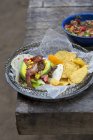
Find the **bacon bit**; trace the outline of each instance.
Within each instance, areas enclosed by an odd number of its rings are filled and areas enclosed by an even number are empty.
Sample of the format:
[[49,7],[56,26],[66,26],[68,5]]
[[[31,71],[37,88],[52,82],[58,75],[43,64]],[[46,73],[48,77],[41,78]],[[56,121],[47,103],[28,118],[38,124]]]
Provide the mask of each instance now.
[[31,76],[35,75],[38,71],[38,68],[37,63],[35,64],[33,64],[31,68],[27,69],[26,75],[26,79],[28,87],[30,85],[31,85],[30,79],[31,81]]
[[30,59],[35,62],[36,63],[37,63],[43,60],[43,57],[41,56],[36,56]]
[[26,64],[29,59],[25,58],[24,58],[23,62],[24,61]]
[[41,79],[46,83],[49,83],[48,79],[48,75],[44,75],[42,77],[41,75]]
[[30,79],[31,80],[29,72],[27,72],[26,75],[27,86],[30,87],[31,85]]
[[33,64],[31,68],[27,69],[27,74],[29,74],[31,76],[37,73],[38,72],[38,68],[37,63],[35,64]]

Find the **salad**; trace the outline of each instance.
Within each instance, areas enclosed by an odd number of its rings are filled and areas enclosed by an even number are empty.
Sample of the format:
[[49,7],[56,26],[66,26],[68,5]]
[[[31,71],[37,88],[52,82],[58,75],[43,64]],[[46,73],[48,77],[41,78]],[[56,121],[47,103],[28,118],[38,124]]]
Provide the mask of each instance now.
[[[49,56],[49,58],[49,59],[48,59],[45,58],[41,56],[35,56],[28,59],[26,57],[21,64],[20,71],[20,73],[19,82],[24,86],[36,88],[42,85],[52,83],[52,79],[54,78],[56,82],[58,79],[58,82],[61,78],[63,70],[63,66],[61,61],[59,62],[55,62],[55,64],[53,63],[49,60],[50,58],[51,59],[51,56]],[[59,65],[54,65],[57,64]]]
[[73,35],[83,37],[93,37],[93,20],[90,20],[82,21],[78,18],[74,19],[76,20],[71,20],[70,23],[65,25],[65,29]]

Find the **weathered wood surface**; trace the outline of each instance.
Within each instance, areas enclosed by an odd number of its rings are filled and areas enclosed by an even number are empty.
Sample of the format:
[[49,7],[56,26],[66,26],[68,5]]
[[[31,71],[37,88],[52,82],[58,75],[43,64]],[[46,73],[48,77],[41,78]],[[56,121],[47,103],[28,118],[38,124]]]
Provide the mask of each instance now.
[[61,7],[59,6],[64,7],[64,6],[67,7],[77,6],[81,7],[82,5],[84,7],[91,6],[89,7],[93,6],[93,1],[91,0],[30,0],[29,7]]
[[93,1],[91,0],[44,0],[44,6],[47,7],[58,7],[62,6],[60,7],[65,6],[69,7],[72,6],[70,7],[75,6],[80,6],[78,7],[85,6],[93,6]]
[[70,112],[75,112],[80,113],[93,112],[93,87],[91,87],[85,91],[80,95],[77,96],[72,99],[53,102],[47,102],[37,101],[26,98],[25,98],[19,94],[18,93],[18,98],[16,112],[19,113],[23,111],[25,113],[26,110],[26,113],[47,113],[52,112],[57,113],[57,112],[61,113]]
[[[53,134],[57,135],[59,131],[59,135],[62,134],[93,134],[93,87],[92,87],[87,90],[82,95],[78,96],[71,100],[57,102],[52,103],[48,103],[36,101],[31,100],[27,98],[23,97],[19,94],[18,94],[16,110],[16,120],[18,131],[21,134]],[[79,12],[88,11],[92,11],[93,9],[93,1],[91,0],[81,0],[83,1],[77,0],[38,0],[40,1],[34,0],[30,0],[29,6],[27,12],[27,22],[26,20],[27,28],[27,32],[26,37],[24,43],[24,45],[30,44],[33,41],[41,41],[47,29],[52,27],[53,28],[57,27],[64,18],[69,15],[72,14]]]
[[34,135],[54,135],[71,134],[93,134],[93,124],[92,126],[93,120],[93,115],[88,113],[82,114],[74,113],[64,113],[66,114],[60,113],[52,113],[44,114],[46,113],[40,114],[41,113],[36,113],[34,114],[30,114],[28,115],[24,114],[20,114],[20,118],[17,114],[17,124],[18,130],[20,134],[29,135],[29,134]]
[[34,22],[36,24],[35,22],[37,22],[38,25],[38,22],[48,22],[46,23],[50,22],[54,22],[60,20],[61,20],[66,17],[73,14],[86,11],[92,11],[93,9],[93,7],[81,7],[83,8],[77,7],[68,7],[70,8],[66,7],[58,7],[54,8],[29,8],[28,12],[31,14],[28,14],[27,19],[27,21],[32,22]]
[[72,99],[68,100],[64,100],[56,102],[48,102],[36,101],[25,98],[19,94],[18,95],[17,105],[16,110],[16,118],[17,126],[19,134],[30,134],[32,135],[39,134],[37,135],[42,134],[44,135],[51,134],[57,135],[57,132],[59,132],[59,134],[93,134],[93,92],[93,86],[82,93],[82,95],[80,95]]
[[[57,26],[61,26],[61,23],[62,21],[65,17],[75,13],[87,11],[92,11],[93,9],[93,7],[68,7],[70,8],[66,7],[58,7],[54,8],[28,8],[27,21],[26,19],[27,29],[27,35],[26,33],[25,45],[26,43],[28,44],[30,43],[29,39],[30,37],[31,41],[36,41],[38,37],[40,40],[42,39],[44,35],[46,30],[49,28],[56,28]],[[28,41],[29,43],[26,42]]]

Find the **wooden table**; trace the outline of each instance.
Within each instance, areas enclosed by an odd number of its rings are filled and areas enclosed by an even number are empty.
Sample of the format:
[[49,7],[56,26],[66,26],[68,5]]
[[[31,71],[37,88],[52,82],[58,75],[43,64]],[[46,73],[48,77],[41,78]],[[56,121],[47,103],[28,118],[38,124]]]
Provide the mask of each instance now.
[[[19,94],[18,94],[17,98],[16,115],[16,121],[17,127],[19,134],[30,134],[28,135],[37,134],[43,134],[41,135],[48,134],[48,135],[55,134],[53,135],[62,134],[93,134],[93,87],[91,87],[85,91],[81,96],[78,96],[73,99],[69,100],[63,100],[59,102],[56,102],[52,103],[46,102],[34,101],[24,97]],[[47,29],[50,27],[54,28],[57,27],[61,20],[65,18],[67,16],[78,12],[87,11],[92,11],[93,9],[93,1],[91,0],[81,0],[83,1],[77,0],[38,0],[40,1],[34,0],[30,0],[29,6],[27,12],[27,31],[26,38],[24,42],[24,45],[30,44],[33,41],[41,40],[43,37]]]

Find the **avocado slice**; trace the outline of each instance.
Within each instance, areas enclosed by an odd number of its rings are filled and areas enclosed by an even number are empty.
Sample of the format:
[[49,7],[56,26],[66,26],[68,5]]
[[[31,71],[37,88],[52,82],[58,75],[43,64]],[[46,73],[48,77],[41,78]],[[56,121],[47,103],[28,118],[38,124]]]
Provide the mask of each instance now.
[[[51,62],[48,60],[44,60],[45,67],[44,70],[43,70],[39,73],[39,78],[35,78],[37,79],[41,78],[40,77],[41,76],[48,73],[51,67]],[[20,74],[24,81],[26,78],[26,71],[27,67],[24,61],[21,63],[20,70]]]
[[51,62],[48,60],[44,60],[45,67],[44,70],[43,69],[40,73],[41,76],[48,73],[51,68]]
[[41,79],[37,80],[31,79],[32,87],[36,88],[40,86],[45,84]]
[[23,80],[27,79],[26,78],[26,71],[27,67],[24,61],[21,63],[20,72],[20,74]]

